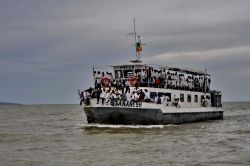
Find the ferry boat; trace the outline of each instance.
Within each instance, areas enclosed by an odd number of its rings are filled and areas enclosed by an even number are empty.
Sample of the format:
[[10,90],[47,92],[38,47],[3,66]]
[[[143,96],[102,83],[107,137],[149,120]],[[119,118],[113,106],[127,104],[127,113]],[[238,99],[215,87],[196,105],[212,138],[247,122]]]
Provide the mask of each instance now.
[[93,76],[95,84],[93,88],[88,89],[81,93],[79,93],[82,98],[82,102],[84,99],[83,109],[86,115],[88,123],[109,124],[140,125],[177,124],[210,120],[223,119],[223,109],[221,101],[221,92],[217,90],[210,90],[211,79],[211,75],[204,71],[196,70],[192,69],[162,65],[152,65],[143,63],[140,58],[142,51],[142,46],[146,45],[141,42],[140,36],[137,36],[135,28],[135,20],[134,22],[134,32],[130,34],[135,36],[135,42],[136,60],[131,60],[128,64],[114,65],[110,65],[109,67],[111,71],[98,67],[93,67]]

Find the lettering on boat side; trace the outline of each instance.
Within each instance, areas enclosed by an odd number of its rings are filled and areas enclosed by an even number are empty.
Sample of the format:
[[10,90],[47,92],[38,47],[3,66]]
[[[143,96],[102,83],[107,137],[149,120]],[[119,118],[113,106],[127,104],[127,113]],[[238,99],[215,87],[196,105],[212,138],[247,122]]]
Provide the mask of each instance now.
[[135,107],[139,108],[142,107],[142,102],[138,101],[132,101],[134,100],[130,101],[124,101],[120,100],[116,101],[117,100],[111,100],[110,105],[111,106],[113,106],[120,107],[118,106],[123,107]]

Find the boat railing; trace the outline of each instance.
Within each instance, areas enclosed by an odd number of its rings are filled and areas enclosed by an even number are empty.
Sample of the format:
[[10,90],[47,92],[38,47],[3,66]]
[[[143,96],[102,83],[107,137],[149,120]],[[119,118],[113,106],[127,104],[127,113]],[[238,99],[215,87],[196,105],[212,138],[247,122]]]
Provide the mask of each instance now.
[[144,87],[159,88],[167,89],[180,90],[189,91],[209,93],[210,92],[210,88],[209,87],[203,88],[205,87],[196,86],[192,87],[184,86],[177,86],[166,84],[166,82],[161,82],[163,83],[158,84],[151,82],[140,82],[138,85],[138,87]]

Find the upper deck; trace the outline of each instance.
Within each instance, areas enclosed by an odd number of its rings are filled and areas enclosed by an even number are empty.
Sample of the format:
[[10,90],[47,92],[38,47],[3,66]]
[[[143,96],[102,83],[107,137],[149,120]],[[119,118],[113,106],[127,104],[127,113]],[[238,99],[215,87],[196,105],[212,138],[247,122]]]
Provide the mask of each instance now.
[[168,66],[156,65],[150,65],[142,63],[128,63],[130,64],[114,65],[108,66],[113,68],[113,72],[111,77],[109,76],[111,83],[117,84],[126,85],[134,87],[151,87],[158,88],[184,90],[189,91],[208,92],[210,91],[211,77],[206,71],[197,70],[188,68],[172,67]]

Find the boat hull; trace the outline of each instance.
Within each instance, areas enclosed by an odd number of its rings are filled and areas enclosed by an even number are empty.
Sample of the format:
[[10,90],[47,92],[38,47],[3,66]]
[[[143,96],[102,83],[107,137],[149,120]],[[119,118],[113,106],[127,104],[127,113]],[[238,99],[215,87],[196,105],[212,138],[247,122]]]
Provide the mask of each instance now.
[[84,111],[86,115],[88,123],[111,124],[137,125],[150,125],[165,124],[163,125],[172,124],[180,124],[184,123],[197,122],[209,120],[215,120],[223,118],[223,110],[209,111],[196,111],[190,112],[184,111],[168,112],[164,112],[160,109],[154,108],[133,108],[113,107],[83,107]]

